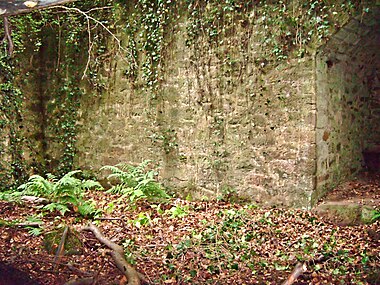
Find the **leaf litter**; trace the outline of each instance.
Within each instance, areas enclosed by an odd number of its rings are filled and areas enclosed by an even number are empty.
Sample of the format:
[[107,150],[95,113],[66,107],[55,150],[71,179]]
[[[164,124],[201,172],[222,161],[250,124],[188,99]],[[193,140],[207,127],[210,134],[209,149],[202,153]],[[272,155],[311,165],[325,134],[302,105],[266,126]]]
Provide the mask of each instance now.
[[[162,204],[150,204],[139,201],[134,207],[120,201],[109,210],[108,206],[116,197],[103,192],[97,192],[92,195],[104,209],[105,215],[95,222],[108,238],[124,247],[126,259],[153,284],[281,284],[287,279],[298,262],[307,262],[307,269],[293,284],[380,284],[380,242],[379,221],[368,225],[360,225],[347,227],[335,225],[307,211],[291,209],[261,209],[251,205],[242,205],[218,201],[194,202],[178,199]],[[27,228],[3,224],[0,228],[0,260],[28,273],[34,279],[43,284],[63,284],[70,279],[95,275],[98,284],[122,284],[123,277],[114,264],[106,249],[90,232],[80,232],[79,237],[82,242],[82,250],[80,254],[63,256],[58,264],[58,268],[54,269],[54,254],[48,254],[43,245],[43,235],[33,237]],[[41,216],[44,232],[68,225],[75,229],[89,222],[74,214],[58,217],[53,214]],[[25,220],[28,216],[39,214],[38,210],[30,206],[0,202],[1,219],[6,221]]]

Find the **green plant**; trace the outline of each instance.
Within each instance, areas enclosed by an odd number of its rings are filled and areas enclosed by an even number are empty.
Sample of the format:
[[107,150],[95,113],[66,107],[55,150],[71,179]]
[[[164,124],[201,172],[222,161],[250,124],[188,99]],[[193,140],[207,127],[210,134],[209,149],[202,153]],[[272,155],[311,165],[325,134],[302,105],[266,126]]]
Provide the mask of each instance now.
[[143,226],[150,225],[151,223],[151,219],[149,214],[144,212],[140,212],[142,213],[139,213],[136,219],[132,221],[133,225],[134,225],[138,228],[141,228]]
[[0,226],[10,226],[12,227],[17,226],[21,226],[25,227],[31,235],[35,236],[39,236],[43,231],[41,227],[43,223],[41,219],[41,214],[37,215],[28,216],[25,221],[19,220],[15,220],[9,221],[0,219]]
[[23,146],[30,144],[27,139],[23,139],[20,127],[23,117],[23,98],[22,100],[23,95],[21,91],[15,83],[17,74],[15,67],[17,62],[13,59],[8,57],[4,48],[0,49],[0,112],[1,116],[0,123],[0,190],[11,188],[25,181],[25,171],[26,167],[24,158],[23,157]]
[[372,216],[371,221],[374,221],[372,222],[379,220],[380,220],[380,210],[378,209],[379,210],[374,210]]
[[172,21],[176,5],[176,1],[168,0],[136,0],[133,8],[130,7],[129,13],[124,15],[127,19],[126,27],[125,31],[128,37],[127,44],[127,59],[130,63],[124,74],[133,82],[136,81],[136,78],[141,80],[143,84],[143,88],[146,93],[150,93],[151,97],[156,99],[159,94],[159,89],[160,85],[163,80],[163,76],[162,72],[164,68],[163,58],[165,54],[165,51],[170,33],[169,29]]
[[25,195],[33,195],[39,197],[46,198],[50,203],[42,207],[44,210],[55,211],[59,211],[63,215],[72,209],[83,216],[93,216],[99,213],[93,202],[85,199],[85,193],[90,189],[102,189],[102,186],[98,182],[91,180],[81,180],[73,176],[82,171],[78,170],[76,171],[71,171],[58,180],[53,174],[47,174],[47,179],[46,179],[39,175],[34,175],[30,177],[28,182],[18,187],[19,192],[14,193],[15,198]]
[[135,240],[131,239],[126,239],[122,244],[122,245],[124,249],[124,256],[128,262],[129,263],[133,265],[136,264],[136,259],[133,253],[136,249]]
[[173,206],[173,207],[166,211],[165,212],[169,214],[172,218],[182,218],[188,215],[189,208],[188,206],[184,206],[176,205],[178,206]]
[[114,186],[106,192],[110,193],[121,194],[122,196],[129,197],[130,202],[134,203],[141,199],[145,199],[149,201],[161,200],[169,198],[168,194],[165,191],[161,184],[157,182],[155,178],[158,174],[155,170],[146,170],[147,167],[150,161],[147,160],[136,166],[125,164],[120,164],[113,166],[105,166],[100,169],[109,170],[112,172],[108,177],[108,179],[117,179],[120,183]]
[[42,234],[43,230],[39,227],[35,227],[27,226],[26,229],[28,229],[28,233],[33,236],[40,236]]

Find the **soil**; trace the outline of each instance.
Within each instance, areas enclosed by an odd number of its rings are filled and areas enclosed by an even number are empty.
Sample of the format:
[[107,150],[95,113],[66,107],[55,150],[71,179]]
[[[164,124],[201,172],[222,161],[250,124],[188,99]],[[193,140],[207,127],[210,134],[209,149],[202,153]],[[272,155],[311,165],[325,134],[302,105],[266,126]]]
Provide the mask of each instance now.
[[[352,201],[356,201],[365,200],[369,201],[372,200],[378,203],[380,202],[380,173],[363,172],[359,174],[357,178],[343,183],[337,187],[323,198],[323,201],[346,201],[344,200]],[[376,205],[380,206],[380,204]]]

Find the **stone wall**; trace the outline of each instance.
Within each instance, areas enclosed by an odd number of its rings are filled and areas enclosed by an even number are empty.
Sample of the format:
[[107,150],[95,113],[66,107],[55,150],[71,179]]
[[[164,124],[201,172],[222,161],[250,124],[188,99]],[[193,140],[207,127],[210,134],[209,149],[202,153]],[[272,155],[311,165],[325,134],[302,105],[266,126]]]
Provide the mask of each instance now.
[[[41,32],[42,46],[38,52],[26,52],[21,56],[19,84],[24,93],[25,105],[24,120],[20,126],[26,142],[23,146],[24,159],[34,172],[54,171],[60,175],[70,170],[74,159],[74,168],[88,169],[102,178],[107,174],[98,170],[103,166],[120,163],[137,164],[149,158],[158,168],[161,181],[183,196],[190,194],[195,198],[206,196],[219,196],[225,192],[236,191],[240,197],[262,204],[304,207],[309,207],[327,190],[362,168],[362,150],[380,143],[380,108],[377,46],[379,41],[378,10],[349,22],[326,44],[317,51],[313,40],[303,47],[301,39],[309,34],[306,30],[292,35],[293,25],[288,32],[278,34],[280,38],[271,37],[268,25],[281,21],[287,14],[277,9],[270,10],[278,15],[266,22],[268,14],[258,15],[258,10],[251,6],[244,17],[238,12],[222,23],[210,5],[206,4],[203,11],[209,33],[220,27],[218,36],[198,32],[191,45],[186,42],[191,15],[187,12],[176,12],[174,25],[167,31],[159,68],[161,72],[157,90],[152,93],[141,74],[132,79],[127,75],[130,65],[128,54],[114,52],[117,48],[106,49],[106,39],[102,44],[103,54],[98,55],[96,74],[80,81],[87,59],[87,32],[66,37],[53,29],[47,28]],[[118,36],[124,44],[130,41],[120,21],[116,21],[119,25]],[[141,48],[136,60],[143,61],[148,53]],[[123,15],[123,21],[127,21],[133,6]],[[311,25],[310,36],[320,27]],[[292,9],[307,7],[295,5]],[[280,42],[285,44],[281,47],[275,46]]]
[[[200,41],[196,49],[188,48],[183,40],[186,36],[185,23],[177,25],[165,64],[165,72],[160,97],[153,99],[136,87],[136,82],[131,83],[123,74],[127,64],[118,58],[109,83],[108,92],[100,98],[88,97],[81,102],[80,131],[77,146],[79,151],[77,159],[78,167],[96,170],[102,166],[121,162],[138,163],[145,159],[150,159],[160,164],[160,176],[166,183],[184,194],[191,192],[195,197],[220,195],[225,189],[236,189],[241,197],[262,203],[290,206],[308,206],[313,188],[313,176],[315,172],[315,146],[314,142],[315,112],[313,58],[293,59],[276,66],[266,66],[265,62],[257,62],[262,50],[259,39],[261,35],[258,27],[238,27],[233,35],[225,39],[222,45],[210,46],[205,39]],[[228,56],[229,63],[224,62]]]
[[361,170],[363,165],[363,150],[379,142],[379,129],[380,123],[378,109],[379,94],[378,87],[378,71],[380,59],[379,50],[379,14],[377,10],[367,17],[353,19],[342,28],[319,52],[316,59],[317,89],[317,124],[316,133],[317,155],[317,189],[315,196],[316,200],[327,190]]

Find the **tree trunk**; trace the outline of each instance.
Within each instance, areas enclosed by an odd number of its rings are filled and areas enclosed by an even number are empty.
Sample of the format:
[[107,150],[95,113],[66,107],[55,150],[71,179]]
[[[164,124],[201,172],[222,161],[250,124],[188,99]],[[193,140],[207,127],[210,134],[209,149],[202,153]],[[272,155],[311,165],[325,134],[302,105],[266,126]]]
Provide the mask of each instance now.
[[6,17],[8,16],[20,14],[29,12],[33,10],[43,9],[49,7],[63,4],[76,1],[77,0],[8,0],[6,1],[0,1],[0,16]]

